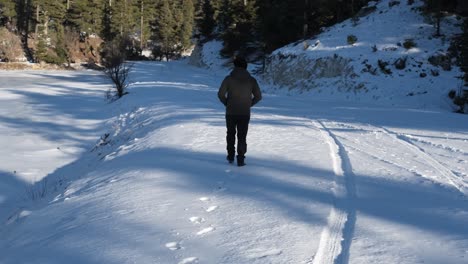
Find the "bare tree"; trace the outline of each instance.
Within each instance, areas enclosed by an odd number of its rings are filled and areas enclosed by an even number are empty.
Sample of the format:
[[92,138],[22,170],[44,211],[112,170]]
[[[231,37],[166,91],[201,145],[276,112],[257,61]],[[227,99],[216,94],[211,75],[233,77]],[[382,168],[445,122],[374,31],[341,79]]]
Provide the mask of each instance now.
[[103,61],[104,71],[106,75],[115,85],[116,93],[117,98],[120,98],[129,92],[126,91],[128,84],[129,74],[133,66],[131,63],[126,62],[125,47],[122,40],[115,40],[105,46],[103,53]]

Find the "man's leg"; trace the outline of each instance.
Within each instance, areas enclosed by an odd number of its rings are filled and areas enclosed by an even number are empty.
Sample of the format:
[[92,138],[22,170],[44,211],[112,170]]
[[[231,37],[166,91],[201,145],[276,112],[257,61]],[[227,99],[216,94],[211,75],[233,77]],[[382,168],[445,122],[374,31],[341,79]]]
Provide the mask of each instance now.
[[236,126],[236,121],[234,117],[230,115],[226,115],[226,120],[227,134],[226,138],[227,146],[227,150],[228,156],[227,154],[227,159],[231,164],[234,160],[235,154],[235,146]]
[[237,149],[238,157],[237,155],[238,166],[242,166],[246,164],[244,162],[245,156],[246,151],[247,153],[247,144],[246,140],[248,129],[250,118],[250,116],[239,116],[239,118],[237,124],[237,130],[238,144]]

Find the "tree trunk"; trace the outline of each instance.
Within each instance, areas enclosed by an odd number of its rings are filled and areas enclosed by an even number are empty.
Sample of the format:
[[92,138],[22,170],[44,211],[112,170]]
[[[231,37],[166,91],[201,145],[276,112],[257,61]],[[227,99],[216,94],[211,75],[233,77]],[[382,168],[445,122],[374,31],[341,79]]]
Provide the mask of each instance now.
[[40,8],[39,4],[37,4],[36,9],[36,20],[35,29],[35,33],[36,37],[38,35],[39,25],[39,21],[40,17],[39,16],[40,12]]
[[49,18],[47,14],[47,11],[45,11],[44,14],[44,35],[46,39],[48,36],[48,28]]
[[140,49],[143,50],[144,46],[144,14],[144,2],[145,1],[141,0],[141,11],[140,28],[141,33],[140,38]]

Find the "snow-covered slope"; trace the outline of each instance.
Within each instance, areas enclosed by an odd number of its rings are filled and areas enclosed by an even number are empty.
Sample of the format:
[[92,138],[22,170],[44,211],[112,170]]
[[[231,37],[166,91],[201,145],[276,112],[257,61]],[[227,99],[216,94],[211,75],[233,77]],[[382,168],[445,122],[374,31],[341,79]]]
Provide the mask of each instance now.
[[[271,90],[284,91],[288,93],[303,93],[315,97],[337,100],[345,100],[372,102],[379,104],[421,108],[434,108],[451,110],[452,106],[447,97],[449,90],[457,90],[461,82],[457,77],[462,76],[459,68],[449,65],[453,62],[446,56],[452,37],[460,31],[460,21],[454,16],[444,18],[441,27],[442,37],[433,37],[435,29],[428,16],[424,16],[421,11],[422,0],[416,0],[413,5],[408,5],[406,1],[383,0],[371,3],[362,10],[358,19],[350,19],[325,30],[314,38],[293,44],[277,50],[269,58],[264,78],[272,85]],[[405,69],[397,69],[394,63],[399,60],[406,60]],[[348,36],[355,36],[358,40],[353,44],[348,43]],[[405,42],[413,40],[415,47],[405,48]]]
[[[325,101],[266,94],[264,100],[254,107],[248,139],[247,167],[238,168],[225,161],[224,109],[216,97],[217,87],[226,73],[217,76],[211,71],[188,66],[183,62],[138,63],[133,71],[130,94],[110,105],[101,100],[106,86],[98,77],[84,73],[22,74],[18,80],[4,72],[2,78],[9,77],[8,87],[1,87],[2,96],[15,99],[0,111],[0,126],[3,145],[0,186],[9,181],[20,181],[9,163],[13,162],[18,174],[35,171],[39,181],[29,189],[45,194],[35,199],[21,200],[26,191],[4,195],[2,187],[0,234],[0,263],[160,263],[269,263],[312,263],[317,264],[340,263],[464,263],[468,257],[468,206],[467,202],[468,182],[468,123],[465,115],[442,112],[377,107],[349,102],[336,105]],[[67,164],[54,146],[60,142],[60,152],[70,153]],[[88,140],[97,133],[102,136],[92,144]],[[42,170],[43,162],[56,167]],[[20,131],[25,131],[21,139],[12,135]],[[19,161],[15,157],[16,153],[24,153]],[[23,143],[33,141],[41,144]]]

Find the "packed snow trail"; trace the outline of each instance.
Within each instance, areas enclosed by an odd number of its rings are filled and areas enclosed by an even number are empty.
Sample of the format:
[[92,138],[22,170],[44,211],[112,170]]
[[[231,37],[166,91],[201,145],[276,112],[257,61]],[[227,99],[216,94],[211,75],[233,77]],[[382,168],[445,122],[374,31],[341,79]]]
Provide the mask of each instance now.
[[[50,90],[37,89],[37,104],[49,106],[49,120],[61,120],[59,113],[64,112],[66,117],[90,111],[107,121],[85,153],[70,164],[60,165],[47,176],[50,192],[41,199],[22,204],[10,222],[3,220],[0,230],[0,263],[199,263],[464,263],[468,256],[468,207],[466,197],[448,181],[446,167],[462,184],[467,181],[468,127],[465,116],[446,113],[357,105],[266,94],[264,100],[253,109],[248,138],[247,166],[242,168],[227,164],[225,157],[225,136],[224,109],[216,96],[217,89],[227,71],[220,75],[188,66],[183,62],[164,63],[136,63],[128,95],[110,105],[101,100],[104,89],[87,92],[93,102],[102,102],[84,111],[53,102],[60,102],[62,94],[69,94],[66,98],[80,101],[80,93],[73,94],[76,84],[67,84],[60,88],[61,93],[50,97],[40,96]],[[66,135],[83,134],[82,120],[77,118],[77,127],[69,126]],[[425,152],[413,150],[393,135],[411,136],[411,143]],[[30,119],[45,118],[41,112],[30,111]],[[7,124],[3,119],[0,126],[14,127],[13,119]],[[7,146],[13,154],[17,149],[14,143]],[[24,165],[38,156],[33,155],[24,159]],[[61,179],[66,183],[58,186],[54,180]],[[21,86],[9,88],[13,91],[21,91]],[[27,126],[33,132],[36,123]],[[35,162],[28,167],[35,170]],[[430,157],[439,164],[434,166]],[[41,181],[33,187],[40,188]],[[42,134],[50,134],[53,128]]]
[[325,126],[324,122],[314,122],[314,127],[318,128],[322,133],[323,137],[329,146],[330,150],[330,155],[336,177],[334,189],[335,200],[328,219],[328,225],[322,233],[318,251],[313,263],[315,264],[326,263],[334,263],[339,264],[344,263],[348,263],[349,253],[356,217],[355,207],[354,202],[356,194],[354,179],[351,163],[342,144],[337,139],[335,135]]

